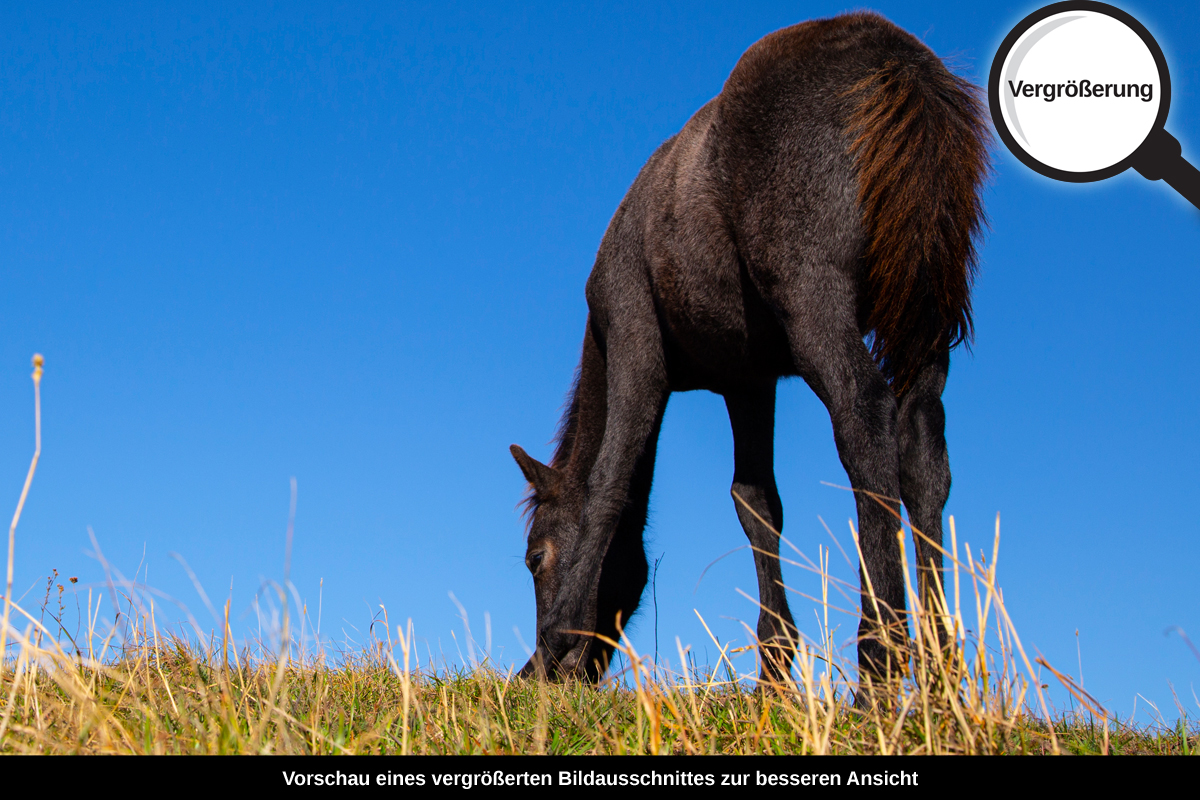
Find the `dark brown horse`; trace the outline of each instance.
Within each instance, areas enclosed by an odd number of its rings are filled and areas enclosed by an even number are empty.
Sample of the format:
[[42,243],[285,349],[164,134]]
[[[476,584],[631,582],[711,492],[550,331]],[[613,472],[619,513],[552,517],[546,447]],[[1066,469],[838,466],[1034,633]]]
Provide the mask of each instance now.
[[[941,397],[952,348],[972,335],[970,292],[982,212],[979,190],[988,170],[987,133],[975,86],[951,73],[923,43],[875,14],[860,13],[788,27],[757,42],[742,56],[721,92],[652,155],[613,217],[586,287],[589,313],[578,372],[550,465],[539,463],[514,444],[511,451],[531,486],[527,566],[533,574],[537,608],[537,650],[522,672],[599,679],[613,648],[583,631],[618,638],[618,627],[635,612],[648,577],[643,537],[660,425],[670,392],[706,389],[724,396],[734,435],[734,492],[748,503],[735,509],[754,549],[762,610],[757,627],[765,679],[779,679],[790,667],[796,632],[785,596],[777,554],[783,513],[772,470],[775,388],[780,376],[800,375],[829,410],[839,456],[856,494],[863,564],[879,603],[864,602],[858,649],[860,667],[881,675],[888,658],[888,628],[903,620],[905,597],[897,537],[899,502],[879,503],[866,493],[902,500],[913,525],[938,544],[950,480]],[[943,562],[939,549],[917,542],[916,553],[924,585]]]

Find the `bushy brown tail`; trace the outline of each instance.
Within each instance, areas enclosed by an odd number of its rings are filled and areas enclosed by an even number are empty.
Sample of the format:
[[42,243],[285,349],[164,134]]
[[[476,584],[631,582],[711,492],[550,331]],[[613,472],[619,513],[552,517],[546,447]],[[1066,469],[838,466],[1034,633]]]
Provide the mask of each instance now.
[[951,73],[931,54],[891,62],[850,89],[854,109],[849,119],[850,152],[858,167],[858,199],[868,237],[869,287],[866,323],[874,333],[873,355],[898,396],[906,390],[923,366],[940,350],[973,338],[970,292],[976,265],[975,239],[985,221],[980,196],[981,186],[989,170],[988,149],[990,137],[977,87]]

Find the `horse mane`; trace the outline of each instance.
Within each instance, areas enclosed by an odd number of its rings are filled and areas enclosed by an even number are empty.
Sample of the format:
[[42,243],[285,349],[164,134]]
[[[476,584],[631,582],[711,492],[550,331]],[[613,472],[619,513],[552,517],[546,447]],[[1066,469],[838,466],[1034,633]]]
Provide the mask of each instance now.
[[[578,429],[578,409],[579,405],[578,394],[582,369],[582,364],[577,366],[571,386],[564,403],[559,423],[555,434],[551,442],[555,448],[549,466],[560,471],[565,468],[573,450]],[[544,498],[539,498],[537,488],[531,485],[518,505],[526,522],[527,531],[539,506]]]
[[564,468],[569,460],[573,451],[578,430],[578,416],[579,404],[578,395],[582,369],[581,365],[576,368],[570,389],[564,402],[563,410],[558,427],[552,442],[556,446],[549,466],[560,470]]

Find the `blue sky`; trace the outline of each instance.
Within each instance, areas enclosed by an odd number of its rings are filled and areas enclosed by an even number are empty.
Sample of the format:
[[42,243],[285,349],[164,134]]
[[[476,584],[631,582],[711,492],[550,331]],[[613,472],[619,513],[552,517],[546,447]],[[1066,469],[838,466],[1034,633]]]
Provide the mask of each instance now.
[[[32,448],[31,353],[45,353],[43,458],[17,536],[16,593],[36,607],[51,568],[96,588],[105,580],[87,536],[91,526],[109,562],[187,604],[207,629],[211,619],[172,552],[182,554],[217,604],[232,594],[232,617],[246,635],[258,630],[251,604],[265,580],[282,580],[290,477],[299,485],[291,579],[333,641],[362,642],[381,603],[394,624],[411,616],[424,649],[457,663],[463,634],[452,591],[483,642],[486,612],[500,664],[522,663],[534,630],[533,586],[523,565],[522,479],[506,448],[515,441],[545,459],[583,338],[585,278],[609,218],[646,158],[719,89],[740,54],[759,37],[786,25],[851,9],[834,3],[546,5],[391,4],[334,6],[152,5],[5,6],[0,12],[0,479],[15,506]],[[982,243],[974,352],[956,351],[945,397],[954,485],[948,505],[962,539],[990,548],[996,513],[1001,515],[1000,584],[1024,642],[1066,672],[1082,671],[1086,688],[1123,717],[1151,701],[1173,719],[1172,688],[1195,715],[1200,666],[1169,626],[1200,636],[1195,590],[1200,559],[1196,307],[1200,214],[1169,189],[1130,172],[1098,185],[1061,185],[1031,172],[998,146],[985,200],[992,227]],[[744,643],[756,587],[749,551],[712,562],[745,542],[729,498],[733,447],[721,398],[698,393],[674,395],[665,420],[647,545],[656,560],[659,647],[673,657],[675,636],[712,661],[716,651],[694,615],[697,609],[722,639]],[[782,385],[777,416],[777,470],[790,540],[811,556],[829,541],[822,518],[849,550],[850,495],[824,483],[845,484],[825,410],[801,381]],[[1037,5],[894,2],[871,5],[982,84],[1003,35]],[[1159,38],[1173,73],[1170,131],[1200,161],[1200,9],[1190,3],[1123,4]],[[654,612],[648,593],[632,637],[639,650],[654,650]],[[818,588],[812,576],[789,567],[784,579],[804,593]],[[796,595],[794,615],[814,635],[813,604]],[[834,550],[834,573],[853,582],[855,573]]]

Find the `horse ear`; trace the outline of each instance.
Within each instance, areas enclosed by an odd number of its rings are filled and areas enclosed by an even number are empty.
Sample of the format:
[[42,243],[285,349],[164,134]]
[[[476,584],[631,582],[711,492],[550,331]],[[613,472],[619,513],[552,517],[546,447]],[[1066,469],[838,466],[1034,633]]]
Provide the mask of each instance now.
[[515,444],[510,446],[510,452],[523,473],[526,479],[533,487],[536,493],[543,496],[555,492],[562,478],[559,471],[538,461],[530,456],[519,446]]

